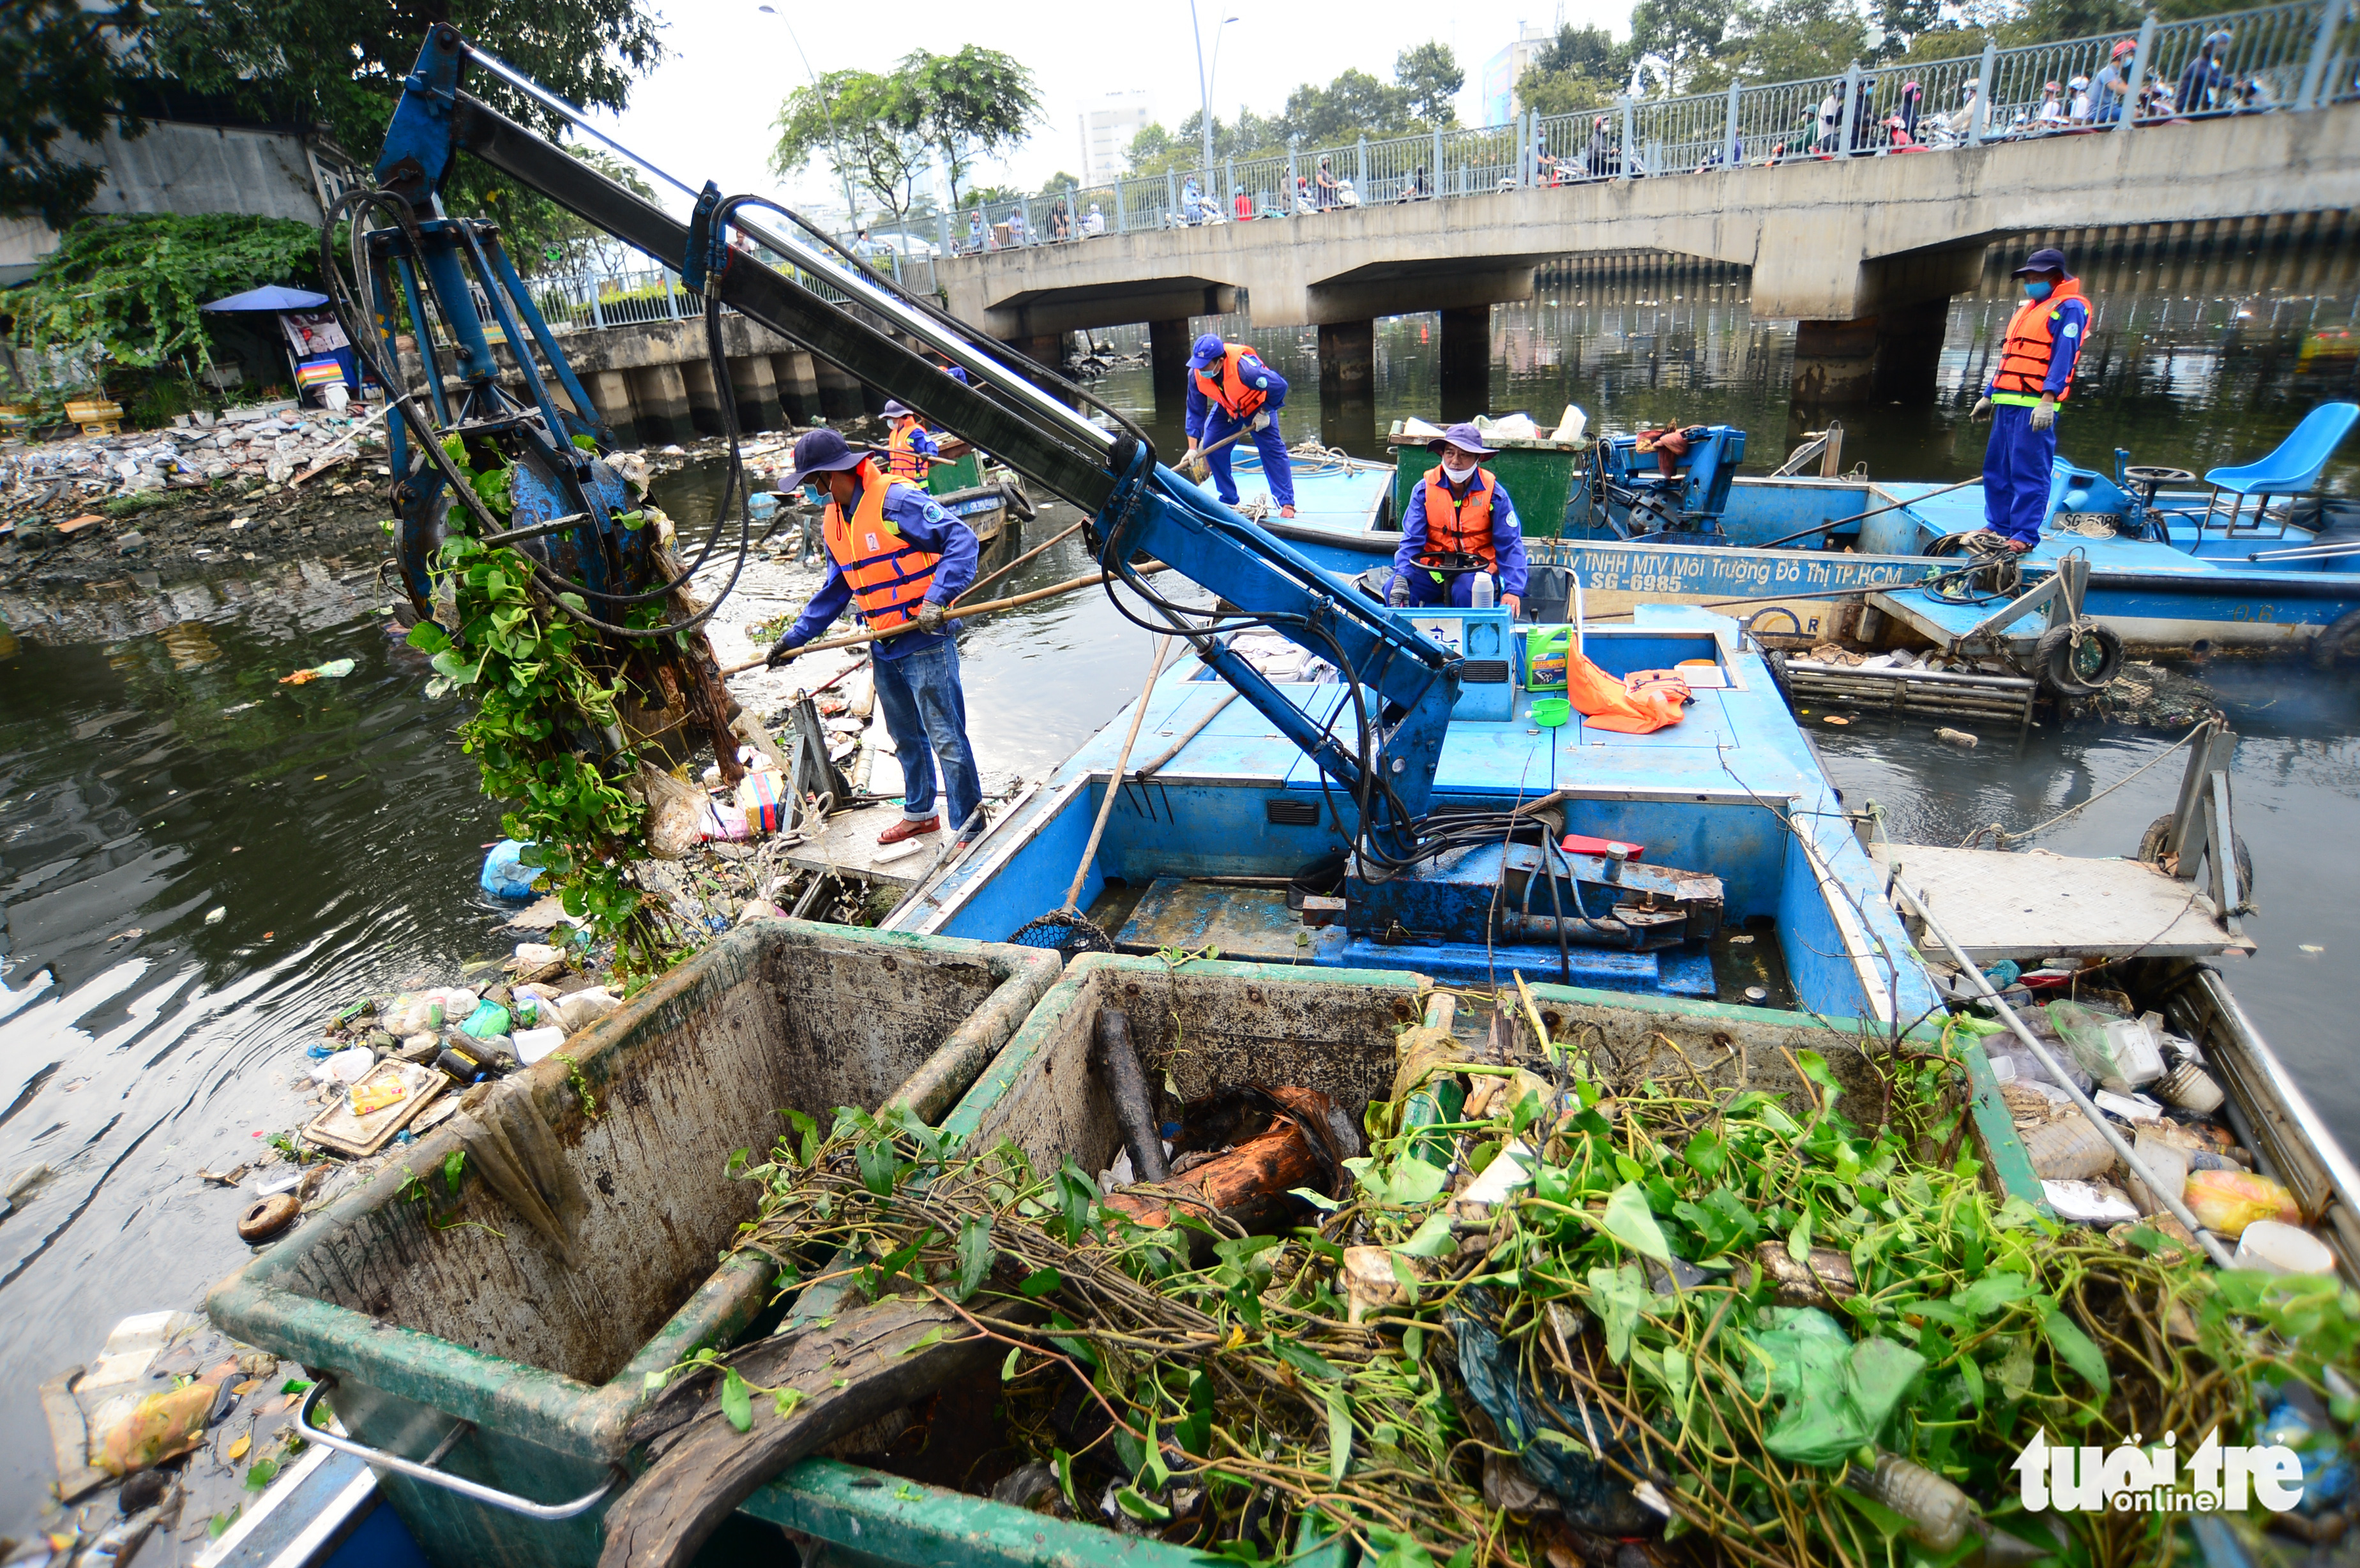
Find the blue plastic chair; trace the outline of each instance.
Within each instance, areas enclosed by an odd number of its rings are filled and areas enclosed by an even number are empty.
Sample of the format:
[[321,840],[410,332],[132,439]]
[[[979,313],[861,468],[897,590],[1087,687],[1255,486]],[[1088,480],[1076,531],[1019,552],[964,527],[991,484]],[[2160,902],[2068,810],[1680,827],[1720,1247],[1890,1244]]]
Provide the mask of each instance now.
[[2212,470],[2204,477],[2215,493],[2205,516],[2206,525],[2213,518],[2218,493],[2225,491],[2236,497],[2227,527],[2232,531],[2238,526],[2244,497],[2261,496],[2256,520],[2258,525],[2270,495],[2297,495],[2311,490],[2338,445],[2360,418],[2360,404],[2333,401],[2312,409],[2270,455],[2252,463]]

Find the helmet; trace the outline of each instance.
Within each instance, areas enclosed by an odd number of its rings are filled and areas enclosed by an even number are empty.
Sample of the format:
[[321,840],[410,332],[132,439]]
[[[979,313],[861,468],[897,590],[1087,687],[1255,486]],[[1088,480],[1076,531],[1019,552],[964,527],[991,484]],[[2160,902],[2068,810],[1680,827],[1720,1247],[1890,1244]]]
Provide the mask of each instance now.
[[2060,92],[2060,84],[2057,82],[2052,80],[2046,82],[2044,88],[2045,93],[2053,94]]
[[2081,75],[2076,75],[2070,79],[2068,85],[2075,92],[2086,91],[2090,84],[2090,78]]
[[1915,80],[1905,82],[1902,90],[1904,93],[1917,93],[1922,92],[1921,84]]
[[2233,41],[2233,34],[2225,28],[2208,34],[2204,40],[2205,45],[2226,45]]
[[2128,38],[2116,40],[2110,50],[2110,59],[2118,60],[2136,53],[2137,46],[2136,40]]

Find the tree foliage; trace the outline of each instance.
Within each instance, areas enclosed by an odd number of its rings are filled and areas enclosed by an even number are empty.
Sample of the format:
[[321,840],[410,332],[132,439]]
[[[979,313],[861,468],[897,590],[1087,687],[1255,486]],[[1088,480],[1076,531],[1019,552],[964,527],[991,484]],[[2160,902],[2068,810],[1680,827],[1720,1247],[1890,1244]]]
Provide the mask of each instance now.
[[[1292,91],[1281,114],[1266,116],[1242,106],[1233,121],[1214,120],[1212,154],[1218,158],[1282,155],[1292,142],[1306,148],[1335,146],[1365,136],[1373,139],[1456,125],[1452,98],[1464,83],[1464,72],[1448,45],[1431,41],[1401,51],[1396,57],[1393,81],[1389,83],[1358,69],[1348,69],[1325,85],[1307,82]],[[1153,124],[1136,134],[1128,154],[1134,175],[1193,169],[1202,158],[1201,112],[1185,116],[1173,133]]]
[[1454,98],[1465,82],[1465,73],[1448,45],[1431,40],[1401,52],[1396,58],[1394,74],[1409,120],[1425,128],[1448,128],[1457,124]]
[[137,0],[118,11],[85,10],[74,0],[0,0],[0,81],[11,84],[0,97],[0,216],[38,216],[60,229],[93,199],[104,169],[58,144],[68,136],[94,143],[110,126],[134,136],[145,127],[125,105],[125,72],[118,61],[119,27],[137,23]]
[[1009,150],[1021,144],[1043,113],[1032,72],[1010,55],[970,44],[948,56],[920,49],[901,60],[895,71],[910,128],[933,153],[945,175],[953,205],[959,204],[959,184],[978,158]]
[[[506,180],[486,169],[473,192],[478,210],[497,222],[509,256],[522,275],[576,273],[600,267],[612,268],[623,265],[625,248],[607,233],[532,189]],[[601,149],[567,144],[564,150],[644,199],[654,201],[657,192],[636,167]]]
[[192,346],[206,360],[202,303],[267,283],[286,281],[311,271],[318,245],[317,230],[305,223],[231,214],[88,217],[65,229],[60,248],[45,259],[33,280],[9,297],[18,341],[31,348],[79,350],[93,343],[118,363],[149,367]]
[[899,70],[889,76],[854,68],[827,72],[816,85],[795,89],[789,94],[773,123],[780,135],[770,158],[770,169],[782,177],[807,167],[815,158],[825,159],[845,180],[858,185],[896,218],[906,214],[913,205],[915,180],[927,166],[932,152],[920,126],[909,73]]

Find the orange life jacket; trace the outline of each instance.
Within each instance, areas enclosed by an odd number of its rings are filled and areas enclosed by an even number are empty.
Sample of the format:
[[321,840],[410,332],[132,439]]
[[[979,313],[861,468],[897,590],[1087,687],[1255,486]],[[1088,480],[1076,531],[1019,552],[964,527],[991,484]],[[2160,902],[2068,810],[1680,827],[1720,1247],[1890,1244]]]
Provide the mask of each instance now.
[[920,422],[913,419],[907,426],[889,431],[888,474],[892,477],[923,485],[929,467],[924,455],[916,449],[915,441],[923,428]]
[[[2041,397],[2056,347],[2053,333],[2059,305],[2068,299],[2083,299],[2079,279],[2068,278],[2058,283],[2046,299],[2027,299],[2015,313],[2007,326],[1999,369],[1991,386],[1995,400],[2037,399]],[[2055,395],[2060,403],[2070,396],[2070,382]]]
[[880,633],[888,633],[913,620],[931,586],[940,556],[907,543],[883,511],[892,480],[877,474],[864,488],[848,526],[832,498],[823,517],[825,546],[844,576],[869,628]]
[[1453,496],[1444,482],[1444,471],[1438,464],[1425,476],[1425,513],[1427,546],[1422,560],[1431,564],[1452,553],[1477,555],[1487,567],[1497,567],[1497,553],[1493,540],[1492,495],[1497,483],[1490,473],[1479,466],[1462,502]]
[[1220,406],[1232,420],[1242,421],[1259,411],[1268,398],[1264,390],[1245,386],[1240,368],[1242,358],[1255,353],[1249,345],[1231,343],[1226,345],[1218,380],[1201,370],[1193,373],[1201,394]]

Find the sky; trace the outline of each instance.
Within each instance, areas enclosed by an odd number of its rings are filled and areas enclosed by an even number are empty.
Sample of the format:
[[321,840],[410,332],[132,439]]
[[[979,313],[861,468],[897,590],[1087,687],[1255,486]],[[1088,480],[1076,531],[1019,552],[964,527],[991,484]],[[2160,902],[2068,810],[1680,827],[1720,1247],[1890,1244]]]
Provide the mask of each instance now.
[[[714,179],[727,195],[746,191],[842,208],[825,164],[781,182],[767,169],[773,116],[786,93],[808,80],[797,40],[814,72],[859,66],[880,70],[918,46],[947,53],[972,42],[1013,55],[1035,73],[1046,114],[1029,144],[1002,164],[978,171],[982,182],[1034,186],[1058,170],[1080,174],[1079,112],[1111,91],[1145,88],[1155,117],[1169,129],[1198,107],[1200,97],[1188,0],[1150,0],[1113,5],[1053,0],[1002,6],[910,0],[881,12],[866,5],[810,7],[772,0],[784,17],[758,11],[759,0],[658,0],[668,59],[635,86],[628,109],[596,123],[622,145],[693,188]],[[1217,118],[1231,119],[1240,102],[1265,114],[1281,109],[1291,89],[1356,67],[1389,82],[1397,53],[1433,38],[1451,45],[1469,78],[1459,113],[1469,121],[1480,65],[1515,37],[1520,22],[1552,29],[1558,20],[1628,34],[1629,0],[1467,0],[1441,8],[1401,0],[1358,0],[1350,7],[1197,0],[1210,64],[1216,27],[1221,35],[1213,93]],[[685,211],[688,199],[657,182],[675,211]]]

